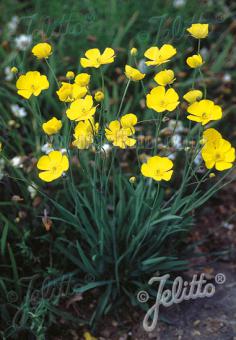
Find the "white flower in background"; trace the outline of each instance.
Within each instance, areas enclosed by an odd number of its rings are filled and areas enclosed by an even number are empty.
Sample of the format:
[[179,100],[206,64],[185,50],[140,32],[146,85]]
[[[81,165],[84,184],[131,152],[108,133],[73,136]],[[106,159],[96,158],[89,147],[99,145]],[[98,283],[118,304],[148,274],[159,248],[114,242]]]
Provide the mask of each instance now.
[[10,34],[14,34],[16,31],[19,24],[19,20],[20,21],[18,16],[13,16],[10,21],[9,21],[7,25],[8,33]]
[[52,144],[48,143],[44,144],[41,148],[41,151],[47,154],[54,150],[52,146]]
[[172,153],[168,155],[168,158],[172,160],[175,160],[176,158],[176,153]]
[[223,222],[222,224],[222,228],[223,227],[229,230],[233,230],[234,228],[234,224],[230,224],[229,222]]
[[137,67],[139,71],[146,74],[148,70],[148,68],[145,62],[146,61],[145,59],[141,59],[138,64],[138,67]]
[[5,80],[9,81],[13,80],[14,76],[14,75],[11,71],[11,69],[8,65],[7,68],[6,66],[4,70],[5,76]]
[[182,139],[180,135],[176,134],[177,135],[173,135],[171,138],[171,142],[173,146],[177,149],[181,149],[182,147]]
[[223,77],[223,81],[227,83],[227,82],[231,82],[232,78],[230,74],[229,73],[225,73]]
[[18,156],[14,156],[16,157],[12,158],[10,162],[11,162],[12,166],[17,167],[23,167],[22,160],[23,162],[22,157]]
[[194,161],[194,162],[196,165],[200,165],[202,162],[202,157],[200,151],[195,158]]
[[180,8],[186,5],[186,0],[174,0],[173,3],[173,7],[178,8]]
[[177,121],[173,119],[169,120],[168,124],[168,128],[171,130],[177,132],[175,133],[180,133],[184,131],[184,127],[182,122],[181,121]]
[[204,47],[200,49],[200,54],[204,60],[206,59],[209,53],[209,50],[205,47]]
[[4,159],[0,159],[0,180],[4,177],[4,173],[3,170],[4,172],[5,163]]
[[22,34],[15,38],[15,42],[16,48],[22,51],[24,51],[28,49],[32,43],[32,37],[33,36],[29,35]]
[[67,154],[67,150],[64,148],[63,148],[60,150],[62,154]]
[[101,150],[102,151],[106,153],[108,153],[112,148],[110,144],[106,143],[102,145]]
[[16,104],[12,104],[10,107],[12,112],[15,117],[19,118],[23,118],[27,116],[27,112],[26,112],[25,108],[21,107],[20,106]]
[[31,186],[30,184],[27,188],[28,192],[29,192],[32,199],[34,199],[37,194],[37,185],[34,183],[33,182]]

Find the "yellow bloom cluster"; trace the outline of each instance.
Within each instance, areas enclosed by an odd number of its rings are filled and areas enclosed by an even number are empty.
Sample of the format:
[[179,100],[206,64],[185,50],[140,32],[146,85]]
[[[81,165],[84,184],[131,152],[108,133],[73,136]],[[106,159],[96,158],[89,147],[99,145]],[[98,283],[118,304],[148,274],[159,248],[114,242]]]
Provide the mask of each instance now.
[[121,117],[120,122],[119,120],[115,120],[110,123],[108,127],[108,128],[105,129],[105,133],[107,140],[112,142],[114,146],[117,146],[123,149],[124,149],[128,146],[133,146],[136,144],[136,140],[130,137],[135,133],[135,129],[134,127],[137,123],[137,116],[134,114],[130,113]]
[[[59,96],[60,101],[65,102],[72,102],[78,99],[82,98],[86,95],[88,91],[88,87],[90,80],[90,75],[86,73],[80,73],[82,74],[78,74],[75,78],[74,83],[72,83],[62,82],[62,85],[57,92],[58,98]],[[69,78],[72,79],[72,77]],[[68,73],[67,76],[68,78]]]
[[231,168],[235,159],[235,150],[227,140],[223,139],[221,135],[217,130],[211,128],[206,130],[203,134],[203,141],[204,145],[201,152],[203,160],[205,161],[205,164],[208,169],[212,169],[214,166],[217,170],[222,171]]
[[[136,67],[125,65],[124,74],[128,80],[117,117],[109,123],[103,107],[106,103],[99,104],[104,100],[105,94],[104,82],[101,88],[94,91],[91,87],[91,76],[87,73],[80,73],[76,75],[72,70],[65,73],[68,80],[61,83],[56,93],[60,101],[66,103],[66,115],[73,129],[73,139],[66,148],[88,149],[94,144],[104,142],[105,137],[114,147],[124,149],[136,145],[135,128],[138,123],[138,117],[132,113],[122,115],[122,104],[130,82],[140,82],[147,76]],[[222,108],[206,97],[201,90],[193,88],[184,94],[183,99],[187,102],[180,106],[180,97],[175,89],[177,85],[174,71],[170,68],[166,69],[157,67],[171,61],[177,52],[174,46],[165,43],[162,47],[152,46],[144,52],[146,66],[150,68],[147,73],[156,70],[153,79],[156,85],[146,95],[146,107],[160,114],[161,120],[174,111],[186,107],[187,119],[205,126],[209,122],[218,120],[222,118]],[[235,150],[228,141],[224,139],[218,131],[212,128],[207,128],[201,137],[202,148],[201,153],[207,169],[215,168],[220,171],[231,168],[235,159]],[[47,155],[42,156],[36,165],[40,171],[39,177],[46,182],[52,181],[62,176],[69,167],[69,158],[60,151],[52,151]],[[174,165],[171,159],[154,153],[141,167],[141,172],[143,176],[159,181],[168,181],[172,178]],[[19,76],[16,85],[18,94],[28,100],[32,95],[37,96],[44,90],[48,89],[49,83],[46,76],[37,71],[31,71]],[[85,56],[80,59],[80,63],[83,68],[98,68],[115,61],[115,51],[109,47],[102,52],[96,48],[90,49],[85,52]],[[42,124],[42,128],[52,144],[54,140],[60,140],[53,136],[62,130],[62,121],[54,117]],[[196,23],[187,29],[191,36],[200,40],[208,36],[208,24]],[[52,54],[52,46],[47,43],[39,43],[33,47],[32,52],[38,59],[46,59]],[[204,62],[199,52],[200,48],[200,42],[197,53],[187,58],[186,63],[190,68],[199,69]],[[131,56],[137,56],[137,49],[133,47],[130,51]],[[136,177],[132,176],[129,180],[133,185],[136,181]],[[195,70],[194,74],[201,73],[201,69]],[[96,115],[99,115],[99,123],[96,122]],[[137,65],[136,58],[132,58]],[[103,148],[101,143],[99,150]]]

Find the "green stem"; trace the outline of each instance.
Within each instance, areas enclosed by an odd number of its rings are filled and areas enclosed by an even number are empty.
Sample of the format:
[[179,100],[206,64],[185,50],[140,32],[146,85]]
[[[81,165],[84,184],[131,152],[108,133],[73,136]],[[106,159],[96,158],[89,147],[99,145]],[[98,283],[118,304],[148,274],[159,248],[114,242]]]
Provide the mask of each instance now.
[[131,81],[129,79],[128,81],[124,91],[120,105],[117,115],[117,119],[119,117],[120,113],[121,112],[125,97]]

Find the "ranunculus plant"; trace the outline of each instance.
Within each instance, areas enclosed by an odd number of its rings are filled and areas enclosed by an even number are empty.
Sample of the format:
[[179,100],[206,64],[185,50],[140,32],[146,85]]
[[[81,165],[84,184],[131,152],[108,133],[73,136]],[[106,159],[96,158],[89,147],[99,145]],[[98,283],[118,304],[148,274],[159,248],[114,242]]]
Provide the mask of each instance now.
[[[204,61],[200,54],[200,41],[208,35],[208,24],[193,24],[188,30],[192,37],[199,40],[197,53],[186,59],[187,76],[192,83],[184,94],[179,84],[180,80],[173,70],[178,52],[175,47],[167,43],[162,46],[152,46],[145,51],[145,68],[139,69],[138,51],[133,47],[128,64],[122,66],[126,84],[116,112],[111,109],[112,81],[106,75],[107,68],[112,68],[119,56],[114,49],[109,47],[102,51],[96,48],[87,50],[80,60],[80,65],[84,70],[78,74],[70,69],[62,81],[55,73],[49,60],[58,52],[47,43],[40,43],[33,47],[32,52],[37,59],[40,71],[32,70],[18,76],[16,83],[17,94],[29,105],[36,140],[33,152],[37,159],[29,172],[21,171],[21,184],[33,186],[41,197],[43,206],[51,207],[49,217],[53,224],[44,234],[51,233],[52,237],[44,239],[50,244],[50,254],[60,275],[71,275],[71,288],[74,295],[80,293],[86,296],[92,289],[98,302],[90,317],[91,323],[121,304],[127,297],[133,304],[137,304],[136,293],[156,271],[168,273],[186,268],[187,260],[182,257],[181,242],[192,227],[194,210],[205,204],[214,193],[227,183],[227,178],[235,160],[235,149],[214,126],[222,117],[224,112],[218,100],[206,96],[206,87],[198,84],[197,77],[204,74]],[[50,96],[52,107],[49,118],[44,118],[44,107],[37,97],[58,86]],[[137,87],[143,92],[142,105],[133,107],[131,97]],[[61,112],[53,112],[54,102],[60,103]],[[51,150],[42,153],[41,147],[46,142]],[[92,276],[93,282],[85,282],[83,278],[88,274]],[[94,79],[95,75],[100,79],[99,88]],[[3,158],[7,156],[3,145]],[[32,184],[32,175],[37,185]]]

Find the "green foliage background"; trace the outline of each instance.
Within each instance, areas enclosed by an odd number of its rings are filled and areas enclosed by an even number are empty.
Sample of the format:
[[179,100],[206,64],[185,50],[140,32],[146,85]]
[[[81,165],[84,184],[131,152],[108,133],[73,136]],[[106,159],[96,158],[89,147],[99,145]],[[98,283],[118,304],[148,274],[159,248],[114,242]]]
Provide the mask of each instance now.
[[[86,323],[93,325],[104,314],[118,310],[127,299],[136,306],[136,292],[144,288],[148,278],[156,272],[174,272],[186,268],[188,252],[192,249],[186,243],[183,248],[183,241],[193,222],[192,211],[205,202],[224,183],[224,176],[203,194],[198,189],[190,191],[182,186],[168,198],[172,204],[166,204],[165,196],[166,188],[153,186],[147,193],[145,182],[142,178],[134,188],[128,181],[129,176],[138,172],[131,153],[131,167],[124,173],[116,160],[112,165],[113,187],[107,194],[107,177],[96,178],[96,168],[101,166],[100,161],[92,159],[90,155],[81,152],[77,155],[84,172],[76,167],[72,168],[74,182],[66,178],[59,183],[40,189],[41,204],[33,204],[26,186],[33,181],[41,186],[35,170],[28,168],[27,183],[21,169],[7,167],[7,174],[0,184],[1,201],[0,206],[1,259],[0,286],[1,334],[3,338],[12,337],[19,338],[31,332],[39,339],[43,339],[56,327],[59,317],[70,323]],[[17,34],[33,34],[33,44],[45,39],[54,45],[54,52],[49,61],[58,78],[63,77],[68,69],[80,73],[79,59],[86,49],[96,47],[102,49],[108,46],[115,48],[118,56],[114,65],[105,69],[106,97],[104,105],[107,122],[118,109],[120,99],[124,91],[125,83],[120,76],[123,71],[123,66],[129,58],[128,50],[134,46],[139,49],[139,59],[148,46],[169,42],[178,48],[178,54],[174,67],[176,73],[186,72],[185,56],[195,48],[193,40],[185,33],[185,29],[194,22],[207,22],[213,27],[209,37],[202,45],[208,49],[206,60],[206,83],[210,98],[217,98],[223,104],[225,116],[220,124],[225,134],[232,133],[231,125],[235,123],[233,112],[235,106],[234,83],[223,86],[223,75],[228,72],[234,81],[236,57],[234,44],[235,34],[234,18],[236,7],[231,1],[187,1],[186,5],[178,9],[174,7],[172,1],[124,0],[42,1],[12,1],[3,0],[0,5],[1,19],[0,69],[2,80],[0,87],[1,132],[0,140],[3,144],[5,155],[10,158],[16,155],[37,158],[41,153],[40,148],[47,140],[38,129],[35,116],[25,120],[19,129],[9,128],[8,121],[13,118],[9,108],[9,103],[17,103],[25,107],[29,112],[37,108],[35,102],[31,102],[31,108],[15,94],[14,83],[4,81],[4,67],[17,66],[22,73],[30,69],[39,69],[49,74],[49,81],[53,84],[53,76],[45,65],[40,64],[31,56],[30,51],[20,52],[14,48],[14,36],[9,36],[6,24],[14,14],[21,18]],[[65,308],[65,300],[56,294],[40,299],[38,303],[32,305],[32,291],[41,287],[42,281],[50,276],[49,286],[60,285],[60,281],[67,281],[74,294],[85,294],[85,307],[92,298],[97,302],[97,308],[76,317],[70,309]],[[39,103],[45,120],[53,113],[59,115],[63,110],[63,105],[55,99],[56,83],[39,98]],[[132,88],[132,93],[126,102],[124,111],[135,110],[143,117],[148,117],[150,113],[140,109],[140,101],[144,96],[141,86]],[[43,209],[49,211],[53,224],[52,232],[46,233],[42,225]],[[182,78],[178,86],[184,93],[192,84],[192,75]],[[94,88],[101,87],[100,73],[92,72]],[[196,174],[189,174],[186,165],[183,177],[187,186]],[[31,277],[39,273],[40,280],[36,280],[32,288],[29,284],[30,278],[24,282],[23,277]],[[26,216],[17,223],[17,218],[22,210]],[[12,200],[12,195],[19,195],[24,201]],[[8,294],[12,291],[16,293],[15,300]],[[106,191],[98,190],[98,182]],[[95,291],[96,291],[87,297],[86,292]]]

